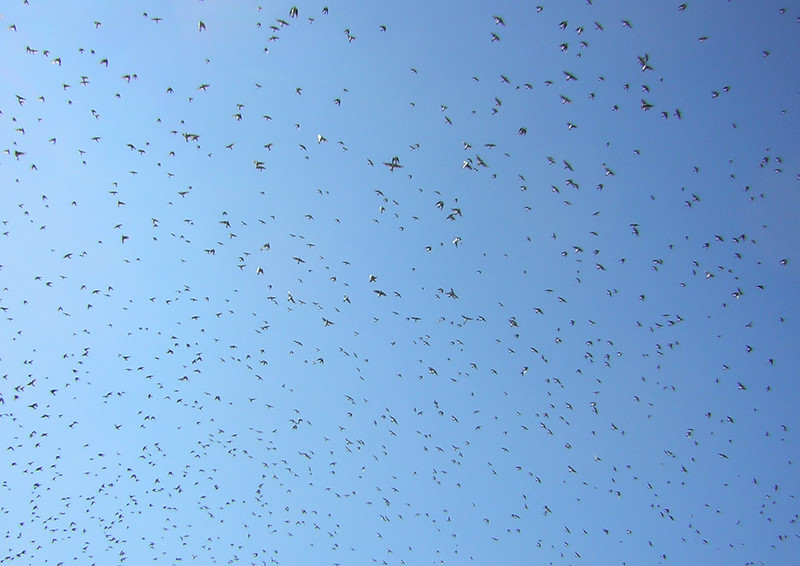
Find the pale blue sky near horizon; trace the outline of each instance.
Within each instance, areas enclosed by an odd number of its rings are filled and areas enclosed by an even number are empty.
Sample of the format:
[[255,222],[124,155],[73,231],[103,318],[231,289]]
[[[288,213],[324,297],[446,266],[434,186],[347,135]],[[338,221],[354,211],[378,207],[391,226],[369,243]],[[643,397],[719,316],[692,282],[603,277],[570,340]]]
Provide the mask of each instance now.
[[0,222],[0,411],[1,451],[0,564],[234,563],[257,564],[796,564],[800,554],[798,400],[800,148],[800,5],[796,2],[431,2],[15,2],[0,8]]

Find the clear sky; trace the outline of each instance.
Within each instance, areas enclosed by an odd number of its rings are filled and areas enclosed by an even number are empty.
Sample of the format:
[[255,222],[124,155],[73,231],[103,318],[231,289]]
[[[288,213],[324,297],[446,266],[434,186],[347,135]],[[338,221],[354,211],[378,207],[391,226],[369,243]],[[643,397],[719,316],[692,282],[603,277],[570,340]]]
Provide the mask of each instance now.
[[800,67],[800,5],[796,2],[697,1],[341,2],[298,3],[234,1],[137,2],[14,0],[3,4],[0,20],[0,437],[0,564],[442,564],[796,564],[800,551],[800,418],[797,411],[800,320]]

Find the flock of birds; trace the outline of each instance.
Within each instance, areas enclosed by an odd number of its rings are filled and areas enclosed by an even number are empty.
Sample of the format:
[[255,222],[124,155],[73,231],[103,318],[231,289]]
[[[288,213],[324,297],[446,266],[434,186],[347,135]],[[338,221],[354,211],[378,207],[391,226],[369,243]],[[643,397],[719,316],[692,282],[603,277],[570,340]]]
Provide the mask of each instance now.
[[232,563],[271,564],[486,564],[795,563],[800,553],[796,346],[798,323],[798,188],[796,50],[800,16],[780,7],[679,4],[618,13],[604,2],[490,5],[478,2],[456,15],[448,5],[344,6],[196,2],[180,6],[58,6],[23,0],[2,15],[0,206],[0,429],[3,437],[0,496],[0,564]]

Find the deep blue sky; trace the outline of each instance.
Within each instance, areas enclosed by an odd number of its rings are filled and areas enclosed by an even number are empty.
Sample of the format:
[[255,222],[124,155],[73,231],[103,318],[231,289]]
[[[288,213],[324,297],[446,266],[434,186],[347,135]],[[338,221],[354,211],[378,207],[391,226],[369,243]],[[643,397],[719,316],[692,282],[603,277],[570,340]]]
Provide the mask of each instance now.
[[798,397],[800,148],[800,5],[788,3],[709,0],[704,2],[365,2],[292,4],[245,2],[15,2],[4,5],[0,25],[0,221],[0,400],[2,564],[230,563],[277,564],[793,564],[800,555]]

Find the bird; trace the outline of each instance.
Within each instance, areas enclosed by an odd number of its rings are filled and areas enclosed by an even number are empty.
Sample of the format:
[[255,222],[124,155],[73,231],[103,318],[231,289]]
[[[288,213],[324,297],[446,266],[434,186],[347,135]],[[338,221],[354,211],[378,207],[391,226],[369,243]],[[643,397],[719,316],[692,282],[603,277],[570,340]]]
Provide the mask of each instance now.
[[383,162],[384,165],[388,167],[390,171],[394,171],[394,169],[404,167],[400,163],[399,157],[395,156],[391,160],[387,162]]

